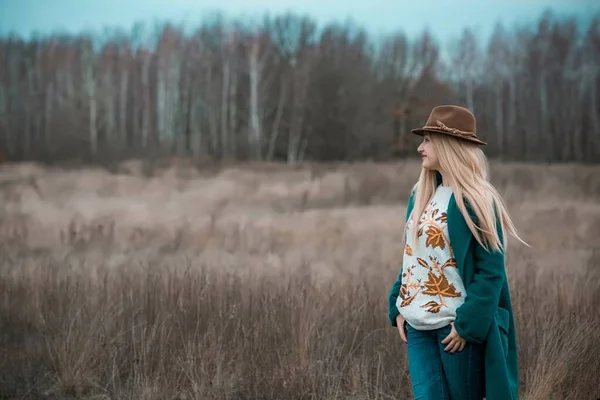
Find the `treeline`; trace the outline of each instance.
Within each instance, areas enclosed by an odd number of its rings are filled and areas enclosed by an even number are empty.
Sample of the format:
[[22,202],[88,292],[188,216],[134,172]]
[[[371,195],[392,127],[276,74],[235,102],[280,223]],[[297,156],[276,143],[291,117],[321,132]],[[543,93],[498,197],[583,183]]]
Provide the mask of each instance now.
[[527,26],[508,29],[498,23],[489,41],[482,43],[469,28],[446,49],[427,30],[413,40],[401,32],[376,39],[358,25],[331,24],[321,27],[308,17],[292,14],[265,17],[257,24],[214,16],[191,31],[168,23],[150,30],[139,24],[129,32],[111,31],[101,35],[51,35],[25,40],[15,36],[0,38],[0,150],[5,160],[81,161],[106,161],[130,157],[171,155],[218,160],[276,160],[288,162],[373,159],[381,160],[413,154],[418,140],[409,130],[424,123],[432,106],[444,103],[462,104],[476,113],[480,138],[489,142],[487,155],[508,160],[596,162],[600,160],[600,15],[588,25],[547,12]]

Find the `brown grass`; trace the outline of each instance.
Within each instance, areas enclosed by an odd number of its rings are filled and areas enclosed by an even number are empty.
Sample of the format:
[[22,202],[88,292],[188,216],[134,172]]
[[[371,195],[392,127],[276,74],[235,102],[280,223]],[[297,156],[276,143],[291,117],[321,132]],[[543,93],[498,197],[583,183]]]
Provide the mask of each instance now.
[[[387,319],[387,292],[400,267],[405,199],[419,171],[414,163],[286,166],[270,164],[196,168],[179,159],[150,170],[134,159],[109,172],[102,170],[69,171],[24,164],[4,167],[0,172],[0,353],[0,399],[411,399],[404,346]],[[508,267],[518,332],[523,399],[597,399],[600,395],[597,373],[600,369],[600,348],[597,344],[600,327],[600,167],[493,164],[493,180],[506,199],[517,224],[531,248],[509,243]]]

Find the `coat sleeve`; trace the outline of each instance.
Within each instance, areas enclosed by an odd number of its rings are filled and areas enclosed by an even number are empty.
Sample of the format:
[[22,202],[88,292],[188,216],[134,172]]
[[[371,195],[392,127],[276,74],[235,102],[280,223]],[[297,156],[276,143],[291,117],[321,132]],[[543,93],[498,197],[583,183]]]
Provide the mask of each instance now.
[[[469,342],[481,343],[485,340],[496,313],[502,288],[506,279],[505,266],[505,256],[503,251],[487,250],[472,237],[474,249],[474,277],[467,290],[465,301],[456,311],[455,328],[460,337]],[[501,229],[497,223],[498,232],[501,242],[503,239]]]
[[397,309],[396,302],[398,297],[401,284],[401,278],[402,272],[401,270],[389,293],[388,298],[389,318],[392,326],[397,326],[396,318],[399,313],[398,307]]

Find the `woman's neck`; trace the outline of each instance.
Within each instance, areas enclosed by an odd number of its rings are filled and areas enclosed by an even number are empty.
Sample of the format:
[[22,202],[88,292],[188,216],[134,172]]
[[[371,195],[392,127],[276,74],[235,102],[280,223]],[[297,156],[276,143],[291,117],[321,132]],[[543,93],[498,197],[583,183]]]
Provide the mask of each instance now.
[[449,187],[450,185],[448,181],[446,179],[443,171],[439,170],[438,171],[442,177],[442,181],[441,185],[445,187]]

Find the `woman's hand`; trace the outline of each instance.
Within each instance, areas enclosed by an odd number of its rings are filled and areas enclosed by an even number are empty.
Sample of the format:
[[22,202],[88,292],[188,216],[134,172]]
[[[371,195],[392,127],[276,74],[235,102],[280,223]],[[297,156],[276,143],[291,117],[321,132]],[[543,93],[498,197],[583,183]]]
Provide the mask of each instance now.
[[447,345],[444,350],[453,353],[457,351],[462,351],[466,345],[466,341],[458,335],[453,322],[451,322],[451,331],[449,335],[440,343],[444,344],[448,344]]
[[396,318],[397,327],[399,331],[400,335],[401,338],[404,343],[407,343],[407,340],[405,326],[405,320],[403,316],[399,314]]

